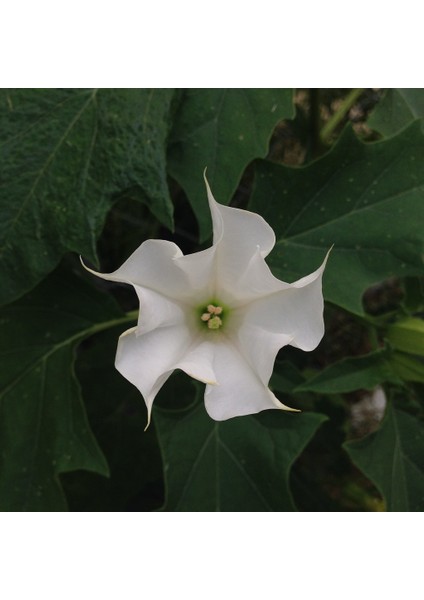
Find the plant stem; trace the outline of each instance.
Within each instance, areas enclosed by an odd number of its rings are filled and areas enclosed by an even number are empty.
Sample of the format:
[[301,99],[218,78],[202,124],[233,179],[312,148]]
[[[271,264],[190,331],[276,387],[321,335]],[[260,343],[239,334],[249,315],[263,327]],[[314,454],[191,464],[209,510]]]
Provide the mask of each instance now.
[[334,131],[342,121],[345,116],[358,99],[365,89],[361,88],[357,88],[350,91],[348,95],[343,100],[339,108],[331,117],[324,126],[321,131],[320,136],[321,140],[324,144],[328,144]]
[[309,158],[314,159],[325,153],[327,149],[322,142],[320,130],[321,130],[320,103],[320,89],[313,88],[309,90],[310,106],[310,135]]

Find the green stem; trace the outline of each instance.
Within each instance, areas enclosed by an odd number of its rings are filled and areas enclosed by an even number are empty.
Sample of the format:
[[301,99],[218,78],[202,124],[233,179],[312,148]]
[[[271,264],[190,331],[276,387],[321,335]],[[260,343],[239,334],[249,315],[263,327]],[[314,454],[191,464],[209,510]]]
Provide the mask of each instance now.
[[84,330],[79,332],[70,338],[67,339],[53,347],[49,354],[52,353],[62,346],[81,341],[86,338],[116,326],[126,324],[137,320],[138,310],[127,312],[123,317],[95,324]]
[[320,89],[312,88],[309,93],[310,101],[310,141],[309,154],[311,159],[315,159],[325,152],[328,149],[323,146],[320,134],[321,125],[320,108]]
[[99,323],[93,326],[88,330],[90,334],[95,333],[123,324],[136,320],[138,316],[138,310],[134,310],[126,313],[124,317],[119,318],[112,320]]
[[327,122],[322,129],[320,134],[321,140],[324,144],[328,144],[330,140],[332,135],[350,109],[355,103],[363,92],[365,90],[362,88],[357,88],[350,91],[348,95],[343,100],[339,108],[332,116]]

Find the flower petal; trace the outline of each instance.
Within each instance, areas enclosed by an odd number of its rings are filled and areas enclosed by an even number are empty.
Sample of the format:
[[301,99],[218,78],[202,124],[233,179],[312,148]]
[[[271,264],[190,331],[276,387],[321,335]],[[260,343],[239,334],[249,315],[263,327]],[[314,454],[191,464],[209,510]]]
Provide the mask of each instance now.
[[[322,276],[328,256],[328,253],[323,264],[313,273],[290,285],[283,284],[281,290],[262,297],[235,311],[235,316],[239,323],[240,331],[243,331],[243,323],[269,333],[268,335],[283,334],[292,338],[290,345],[306,351],[313,350],[320,342],[324,333],[322,283]],[[249,351],[254,353],[254,348]]]
[[156,328],[174,325],[181,325],[186,324],[191,315],[189,310],[185,304],[181,304],[150,289],[140,287],[136,285],[134,287],[140,302],[140,308],[138,320],[137,334],[146,333]]
[[182,370],[190,376],[204,383],[212,385],[217,385],[217,378],[213,368],[214,358],[214,345],[208,342],[197,340],[184,355],[182,359],[174,367]]
[[222,294],[226,302],[232,307],[242,306],[259,298],[291,287],[291,284],[282,281],[278,279],[273,275],[261,254],[258,248],[251,258],[249,262],[243,265],[244,269],[240,266],[238,273],[233,273],[232,283],[231,287],[227,285],[225,293]]
[[185,281],[185,289],[186,299],[194,306],[200,302],[207,301],[214,295],[216,286],[216,265],[215,261],[216,247],[213,246],[202,251],[176,258],[175,263],[179,270],[181,278]]
[[280,409],[293,410],[279,402],[275,396],[260,380],[252,368],[232,343],[226,338],[222,337],[220,341],[206,342],[211,345],[210,351],[213,358],[213,370],[217,375],[217,385],[207,385],[205,393],[205,404],[208,414],[217,421],[225,420],[233,417],[256,413],[268,409]]
[[187,327],[180,325],[174,326],[162,327],[141,335],[137,331],[137,327],[131,329],[122,334],[119,339],[115,363],[117,370],[129,381],[136,386],[143,396],[148,410],[148,423],[150,418],[153,401],[159,390],[171,374],[181,357],[193,343],[190,331]]
[[240,352],[245,358],[260,379],[264,385],[268,385],[271,376],[278,351],[283,347],[292,343],[293,339],[292,335],[270,331],[258,325],[246,322],[237,332],[237,346]]
[[216,295],[228,302],[232,300],[239,278],[246,270],[253,256],[259,253],[262,258],[268,255],[275,244],[275,235],[272,229],[261,216],[245,210],[224,206],[215,201],[205,175],[205,180],[213,224],[213,243],[216,248],[215,265],[217,274],[216,281]]
[[111,273],[99,273],[89,268],[82,262],[83,266],[90,272],[97,276],[107,280],[114,281],[147,287],[159,292],[163,292],[167,293],[169,287],[178,286],[180,283],[177,275],[178,271],[174,266],[173,259],[183,255],[177,245],[171,242],[163,240],[147,240],[141,244],[121,266],[115,271]]
[[261,216],[255,213],[245,210],[226,206],[218,203],[213,196],[205,173],[204,178],[206,186],[208,199],[212,217],[213,225],[213,244],[229,245],[231,252],[235,246],[240,254],[251,256],[259,245],[263,257],[267,256],[275,244],[275,235],[273,230]]
[[193,305],[206,299],[214,293],[215,287],[215,246],[203,251],[184,256],[179,248],[175,244],[165,240],[147,240],[115,271],[111,273],[100,273],[89,268],[81,261],[85,269],[95,275],[106,280],[114,281],[131,284],[137,289],[149,289],[181,303]]

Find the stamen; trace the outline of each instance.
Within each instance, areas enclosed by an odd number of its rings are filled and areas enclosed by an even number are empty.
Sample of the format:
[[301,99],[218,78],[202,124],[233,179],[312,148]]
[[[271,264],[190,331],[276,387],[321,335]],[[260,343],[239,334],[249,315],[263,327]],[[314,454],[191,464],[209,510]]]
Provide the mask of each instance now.
[[211,304],[207,306],[207,309],[210,314],[214,314],[217,315],[221,314],[223,310],[222,307],[218,306],[215,306]]
[[216,316],[212,317],[214,318],[209,319],[207,324],[209,329],[220,329],[218,328],[222,325],[222,321],[220,317]]
[[222,318],[217,315],[223,315],[223,307],[214,305],[215,304],[209,304],[206,308],[206,312],[202,313],[200,317],[203,322],[207,323],[208,328],[212,330],[216,330],[220,328],[223,323]]

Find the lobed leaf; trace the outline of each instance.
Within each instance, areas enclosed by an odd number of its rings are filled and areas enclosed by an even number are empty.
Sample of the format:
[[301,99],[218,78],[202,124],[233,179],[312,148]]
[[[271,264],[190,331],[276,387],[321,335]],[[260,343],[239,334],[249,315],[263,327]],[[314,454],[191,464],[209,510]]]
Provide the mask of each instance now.
[[0,314],[0,511],[57,511],[66,509],[66,503],[58,478],[59,473],[85,468],[107,477],[108,466],[90,430],[73,369],[73,365],[76,348],[80,341],[94,333],[115,324],[129,322],[112,300],[71,274],[55,273],[33,291],[15,303],[3,308]]
[[343,445],[353,461],[377,487],[385,498],[387,510],[392,511],[422,511],[424,507],[424,431],[423,424],[414,417],[388,404],[386,414],[378,431],[358,441],[349,442]]
[[385,136],[390,136],[395,134],[415,120],[424,117],[424,89],[406,89],[396,88],[387,90],[383,98],[377,105],[367,122],[369,126]]
[[135,185],[155,216],[167,226],[172,226],[172,205],[167,188],[165,151],[172,90],[121,90],[19,89],[0,91],[0,277],[1,281],[0,304],[10,302],[29,290],[56,266],[65,252],[72,250],[96,261],[95,244],[116,193]]
[[400,379],[394,373],[389,360],[387,351],[383,350],[379,350],[364,356],[354,357],[349,357],[335,363],[326,368],[297,387],[294,392],[311,392],[328,394],[345,393],[360,389],[371,389],[384,382],[400,383]]
[[227,204],[234,193],[246,167],[253,159],[266,156],[271,135],[277,123],[284,119],[289,119],[294,116],[293,91],[288,89],[194,89],[186,90],[174,123],[170,139],[168,158],[168,166],[171,176],[175,178],[185,191],[199,223],[201,241],[205,240],[210,233],[210,217],[206,207],[206,196],[202,174],[207,167],[207,176],[215,197],[220,203]]
[[290,511],[295,510],[289,486],[289,473],[292,465],[326,417],[315,413],[290,414],[274,411],[270,414],[237,418],[222,422],[216,422],[209,418],[202,403],[193,409],[171,412],[156,410],[154,418],[163,457],[166,489],[166,502],[163,510],[174,511]]
[[359,141],[349,127],[328,154],[306,167],[291,168],[265,161],[258,161],[255,185],[250,205],[253,210],[261,213],[276,231],[277,243],[269,258],[269,262],[276,276],[284,280],[293,280],[304,276],[317,268],[330,247],[334,245],[324,276],[324,295],[326,299],[354,313],[363,314],[361,296],[369,286],[392,276],[423,275],[424,229],[422,225],[424,218],[424,135],[418,121],[397,136],[381,142],[366,144]]
[[105,478],[88,471],[77,471],[61,475],[60,479],[71,511],[119,511],[145,511],[159,508],[163,503],[162,464],[154,427],[150,427],[144,432],[147,419],[146,408],[139,391],[117,372],[113,366],[119,335],[122,331],[122,325],[97,334],[79,346],[75,366],[76,375],[81,385],[82,396],[92,430],[101,447],[110,468],[110,477]]

